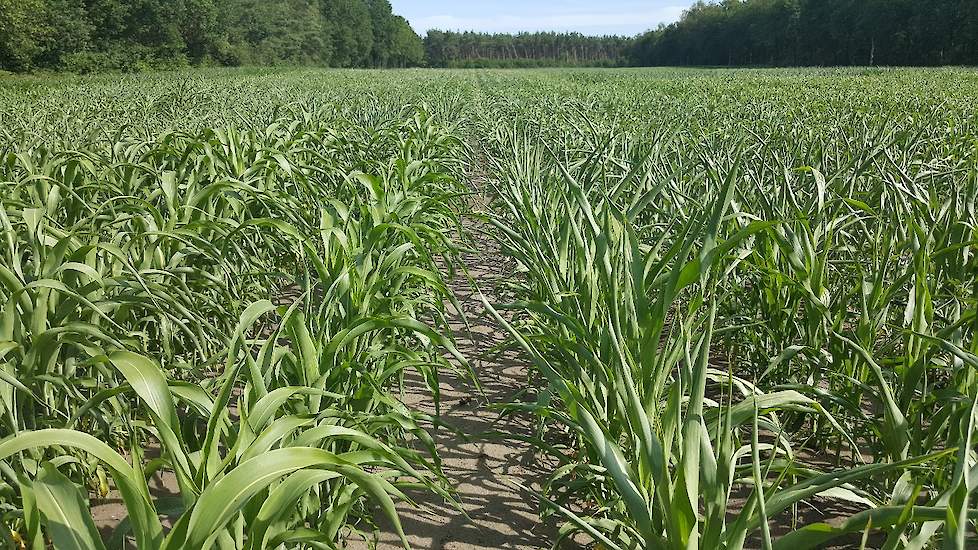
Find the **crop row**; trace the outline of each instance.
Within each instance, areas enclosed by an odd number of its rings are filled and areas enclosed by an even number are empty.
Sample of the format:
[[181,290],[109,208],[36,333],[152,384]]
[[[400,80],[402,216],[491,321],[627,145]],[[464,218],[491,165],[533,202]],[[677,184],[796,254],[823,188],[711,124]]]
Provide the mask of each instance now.
[[886,548],[963,548],[975,541],[974,491],[978,484],[978,259],[978,158],[975,110],[967,97],[976,85],[961,74],[907,71],[881,75],[689,71],[685,74],[623,73],[607,79],[585,72],[512,79],[500,74],[483,87],[481,132],[497,197],[495,224],[503,247],[521,266],[516,302],[494,306],[517,316],[508,326],[513,342],[533,360],[537,402],[513,406],[539,415],[538,448],[561,464],[543,487],[544,511],[563,520],[562,537],[586,536],[608,548],[816,548],[838,543]]
[[[394,396],[406,373],[415,373],[431,387],[436,399],[439,369],[466,367],[448,336],[443,302],[451,302],[443,267],[452,268],[459,248],[452,237],[457,226],[464,145],[452,127],[440,124],[424,106],[394,106],[366,99],[357,118],[343,116],[344,102],[321,102],[312,97],[274,107],[276,95],[287,91],[270,90],[259,100],[241,91],[207,88],[191,96],[183,83],[141,82],[134,95],[160,93],[160,100],[141,104],[137,96],[124,99],[133,89],[84,82],[78,87],[6,91],[31,108],[90,90],[94,96],[78,104],[67,102],[46,113],[25,109],[7,126],[7,138],[0,149],[0,509],[10,545],[37,548],[218,548],[332,547],[335,541],[373,531],[374,515],[385,515],[400,530],[393,501],[405,499],[404,487],[422,487],[450,498],[423,414],[408,409]],[[120,499],[126,508],[123,522],[95,524],[90,502]],[[200,98],[209,93],[228,95],[242,110],[214,109]],[[180,109],[213,109],[193,124]],[[255,118],[234,123],[205,123],[248,113]],[[169,492],[150,491],[154,478],[169,481]]]

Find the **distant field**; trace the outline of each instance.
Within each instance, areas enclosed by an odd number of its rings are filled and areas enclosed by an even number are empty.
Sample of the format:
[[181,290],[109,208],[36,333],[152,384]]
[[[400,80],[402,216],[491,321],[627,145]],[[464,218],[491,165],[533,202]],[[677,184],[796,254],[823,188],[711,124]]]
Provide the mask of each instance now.
[[[0,76],[0,513],[8,546],[22,548],[331,548],[356,540],[479,549],[513,524],[494,489],[470,494],[454,444],[493,440],[501,466],[484,474],[539,504],[541,528],[511,548],[545,548],[559,542],[609,549],[750,548],[967,548],[978,544],[978,112],[978,72],[964,69],[213,70],[95,77]],[[408,499],[445,506],[422,540]],[[546,477],[505,465],[507,445],[524,445]],[[487,534],[461,542],[444,525],[469,525],[460,508]],[[492,435],[460,428],[482,414]],[[491,381],[512,364],[517,366],[506,386]]]

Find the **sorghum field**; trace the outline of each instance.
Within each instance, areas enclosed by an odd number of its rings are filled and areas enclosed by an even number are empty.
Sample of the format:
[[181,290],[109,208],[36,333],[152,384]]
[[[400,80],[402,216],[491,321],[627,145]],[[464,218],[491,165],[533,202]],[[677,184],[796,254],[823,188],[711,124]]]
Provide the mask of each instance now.
[[[413,503],[445,505],[464,521],[479,521],[459,483],[459,461],[443,459],[445,440],[523,445],[542,476],[506,476],[539,516],[535,542],[494,539],[450,548],[762,549],[851,548],[978,548],[978,73],[966,70],[649,70],[499,71],[205,71],[101,77],[7,77],[0,81],[0,510],[8,548],[340,548],[385,538],[404,546],[416,539]],[[495,393],[484,382],[500,356],[516,357],[518,387]],[[468,413],[442,395],[447,379],[469,384]],[[479,410],[494,414],[492,430],[469,431],[456,421]],[[483,350],[470,346],[471,324],[488,324],[498,340]],[[506,268],[502,280],[486,280],[477,257]],[[120,512],[108,519],[100,510],[111,500]],[[463,285],[477,306],[460,303]],[[424,393],[422,405],[403,396]]]

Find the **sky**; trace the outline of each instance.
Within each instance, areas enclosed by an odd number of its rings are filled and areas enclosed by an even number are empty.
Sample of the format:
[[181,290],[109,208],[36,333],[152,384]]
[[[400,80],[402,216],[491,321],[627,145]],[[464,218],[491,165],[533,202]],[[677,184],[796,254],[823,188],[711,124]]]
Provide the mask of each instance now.
[[391,0],[394,12],[407,18],[415,30],[423,36],[429,29],[454,30],[471,30],[487,32],[568,31],[592,35],[614,34],[634,35],[655,27],[660,23],[667,23],[677,20],[685,8],[692,4],[692,0],[484,0]]

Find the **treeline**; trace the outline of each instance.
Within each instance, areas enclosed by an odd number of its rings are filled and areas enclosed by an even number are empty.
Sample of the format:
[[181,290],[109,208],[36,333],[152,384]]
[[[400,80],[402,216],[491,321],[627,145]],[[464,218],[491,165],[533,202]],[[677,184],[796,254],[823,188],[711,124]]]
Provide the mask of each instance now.
[[696,3],[686,10],[679,21],[631,38],[616,36],[586,36],[575,33],[543,33],[497,34],[430,31],[423,42],[429,65],[443,67],[617,66],[825,66],[854,65],[978,65],[978,0],[720,0]]
[[345,67],[397,67],[427,65],[437,67],[645,66],[753,66],[908,65],[978,64],[978,0],[741,0],[699,1],[684,12],[680,20],[633,38],[549,32],[499,34],[430,30],[422,42],[404,18],[394,14],[388,0],[0,0],[0,69],[14,71],[45,69],[82,72],[176,67],[186,65],[311,65]]
[[759,66],[904,65],[978,64],[978,0],[723,0],[719,2],[698,2],[686,11],[680,21],[644,34],[636,40],[631,56],[634,65]]
[[423,43],[404,18],[394,14],[388,0],[0,0],[0,69],[17,72],[44,69],[84,72],[106,70],[134,70],[192,65],[315,65],[345,67],[395,67],[419,65],[424,61]]
[[430,30],[424,40],[425,53],[429,65],[437,67],[524,67],[547,66],[616,66],[628,63],[632,39],[620,36],[588,36],[578,33],[539,32],[514,34],[467,32],[450,32]]

